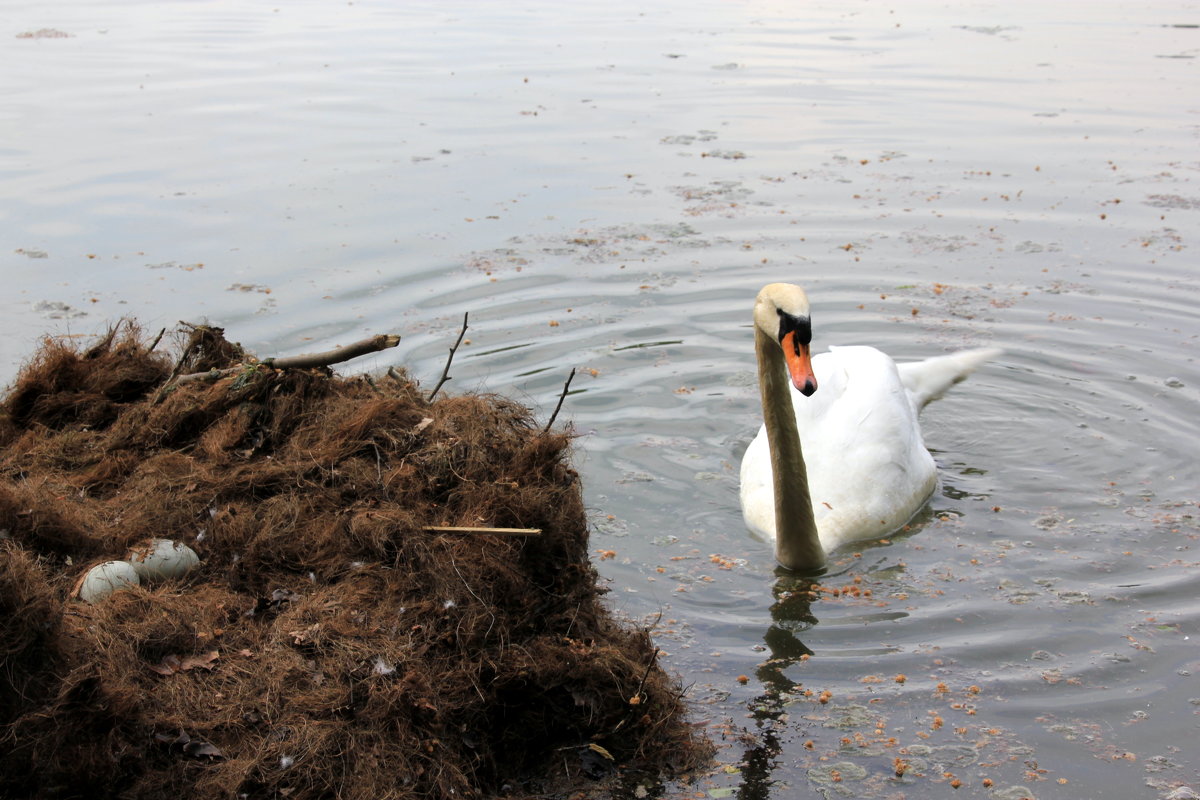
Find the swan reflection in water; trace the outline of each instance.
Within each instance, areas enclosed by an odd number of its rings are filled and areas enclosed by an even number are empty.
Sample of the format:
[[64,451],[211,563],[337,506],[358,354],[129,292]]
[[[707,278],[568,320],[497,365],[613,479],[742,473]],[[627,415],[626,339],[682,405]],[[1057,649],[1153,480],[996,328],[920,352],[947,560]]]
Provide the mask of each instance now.
[[[755,676],[764,691],[748,703],[757,734],[742,753],[740,782],[733,795],[742,800],[773,800],[786,795],[780,791],[778,772],[783,745],[782,737],[789,729],[795,733],[797,726],[790,716],[815,708],[817,703],[823,703],[822,696],[788,675],[788,670],[816,653],[801,639],[819,623],[812,604],[822,593],[822,586],[836,581],[838,576],[826,576],[822,585],[815,578],[800,576],[778,567],[772,592],[774,601],[770,607],[771,623],[763,634],[766,656],[756,669]],[[906,611],[871,614],[872,619],[894,619],[907,616]],[[813,697],[805,696],[806,690],[815,692]]]

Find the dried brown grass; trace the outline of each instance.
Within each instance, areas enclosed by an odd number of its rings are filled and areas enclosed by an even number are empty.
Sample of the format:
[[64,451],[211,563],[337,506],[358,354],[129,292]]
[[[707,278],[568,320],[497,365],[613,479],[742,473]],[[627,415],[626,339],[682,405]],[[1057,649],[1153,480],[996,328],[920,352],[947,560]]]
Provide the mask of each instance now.
[[[172,372],[226,368],[244,356],[214,329],[195,328],[177,360],[148,350],[134,325],[124,325],[87,351],[49,340],[22,371],[0,406],[0,651],[0,795],[18,797],[466,798],[541,791],[606,762],[678,769],[694,766],[707,752],[685,723],[679,689],[658,667],[649,634],[614,622],[603,606],[588,557],[586,519],[565,432],[541,432],[526,409],[500,397],[449,396],[428,404],[408,380],[339,379],[321,371],[281,372],[250,364],[232,378],[160,390]],[[203,559],[188,578],[120,592],[92,607],[70,598],[71,586],[89,562],[123,557],[128,548],[155,536],[184,541]],[[542,528],[542,536],[521,538],[425,532],[426,525]]]

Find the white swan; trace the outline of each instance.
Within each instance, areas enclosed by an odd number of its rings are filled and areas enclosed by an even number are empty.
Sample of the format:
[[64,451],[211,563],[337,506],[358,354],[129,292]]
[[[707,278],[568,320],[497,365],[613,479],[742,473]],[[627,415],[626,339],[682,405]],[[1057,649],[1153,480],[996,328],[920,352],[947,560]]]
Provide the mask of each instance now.
[[923,442],[917,418],[918,411],[1001,350],[993,349],[969,350],[898,366],[890,357],[870,346],[837,347],[810,359],[811,325],[808,298],[799,286],[778,283],[765,286],[758,295],[754,310],[755,339],[764,424],[742,458],[740,495],[744,518],[751,531],[775,540],[777,561],[789,569],[814,573],[825,567],[825,552],[846,542],[883,536],[903,526],[926,503],[937,483],[936,464]]

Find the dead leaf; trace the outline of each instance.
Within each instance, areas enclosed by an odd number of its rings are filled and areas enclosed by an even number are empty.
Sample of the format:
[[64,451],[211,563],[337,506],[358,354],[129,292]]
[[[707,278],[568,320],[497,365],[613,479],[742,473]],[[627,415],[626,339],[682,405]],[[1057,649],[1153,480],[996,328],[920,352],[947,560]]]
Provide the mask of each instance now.
[[616,761],[609,751],[603,747],[595,743],[589,743],[589,749],[597,753],[610,761]]
[[225,758],[224,753],[218,748],[205,740],[193,738],[180,728],[178,734],[166,734],[158,733],[154,734],[154,738],[161,743],[179,747],[184,754],[196,758]]
[[179,671],[179,666],[181,662],[178,656],[172,655],[168,655],[163,657],[159,664],[148,665],[151,670],[161,675],[168,676],[172,675]]
[[208,742],[197,740],[193,740],[182,747],[184,753],[196,758],[224,758],[223,753],[216,747]]
[[287,634],[293,638],[293,644],[298,645],[303,645],[311,643],[315,641],[316,635],[320,628],[320,623],[315,623],[306,629],[291,631]]
[[197,655],[182,657],[173,654],[169,654],[163,657],[159,664],[149,665],[151,670],[161,675],[168,676],[181,672],[199,668],[210,670],[214,668],[213,662],[219,657],[218,651],[213,650]]
[[209,670],[214,668],[213,662],[219,658],[219,654],[217,650],[212,650],[199,655],[191,656],[184,659],[180,667],[180,671],[186,671],[195,668],[203,668]]
[[283,606],[298,599],[302,596],[286,588],[274,589],[271,596],[271,604],[278,607]]

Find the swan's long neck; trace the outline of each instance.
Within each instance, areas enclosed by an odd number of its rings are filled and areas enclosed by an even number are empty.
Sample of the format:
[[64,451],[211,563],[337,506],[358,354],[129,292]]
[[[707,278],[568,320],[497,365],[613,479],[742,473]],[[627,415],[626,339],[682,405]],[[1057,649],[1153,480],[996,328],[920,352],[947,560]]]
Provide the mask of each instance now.
[[792,570],[813,573],[823,570],[826,563],[825,551],[819,540],[810,497],[806,469],[791,399],[786,367],[781,347],[756,325],[755,330],[759,383],[763,412],[771,459],[775,506],[776,558],[781,565]]

